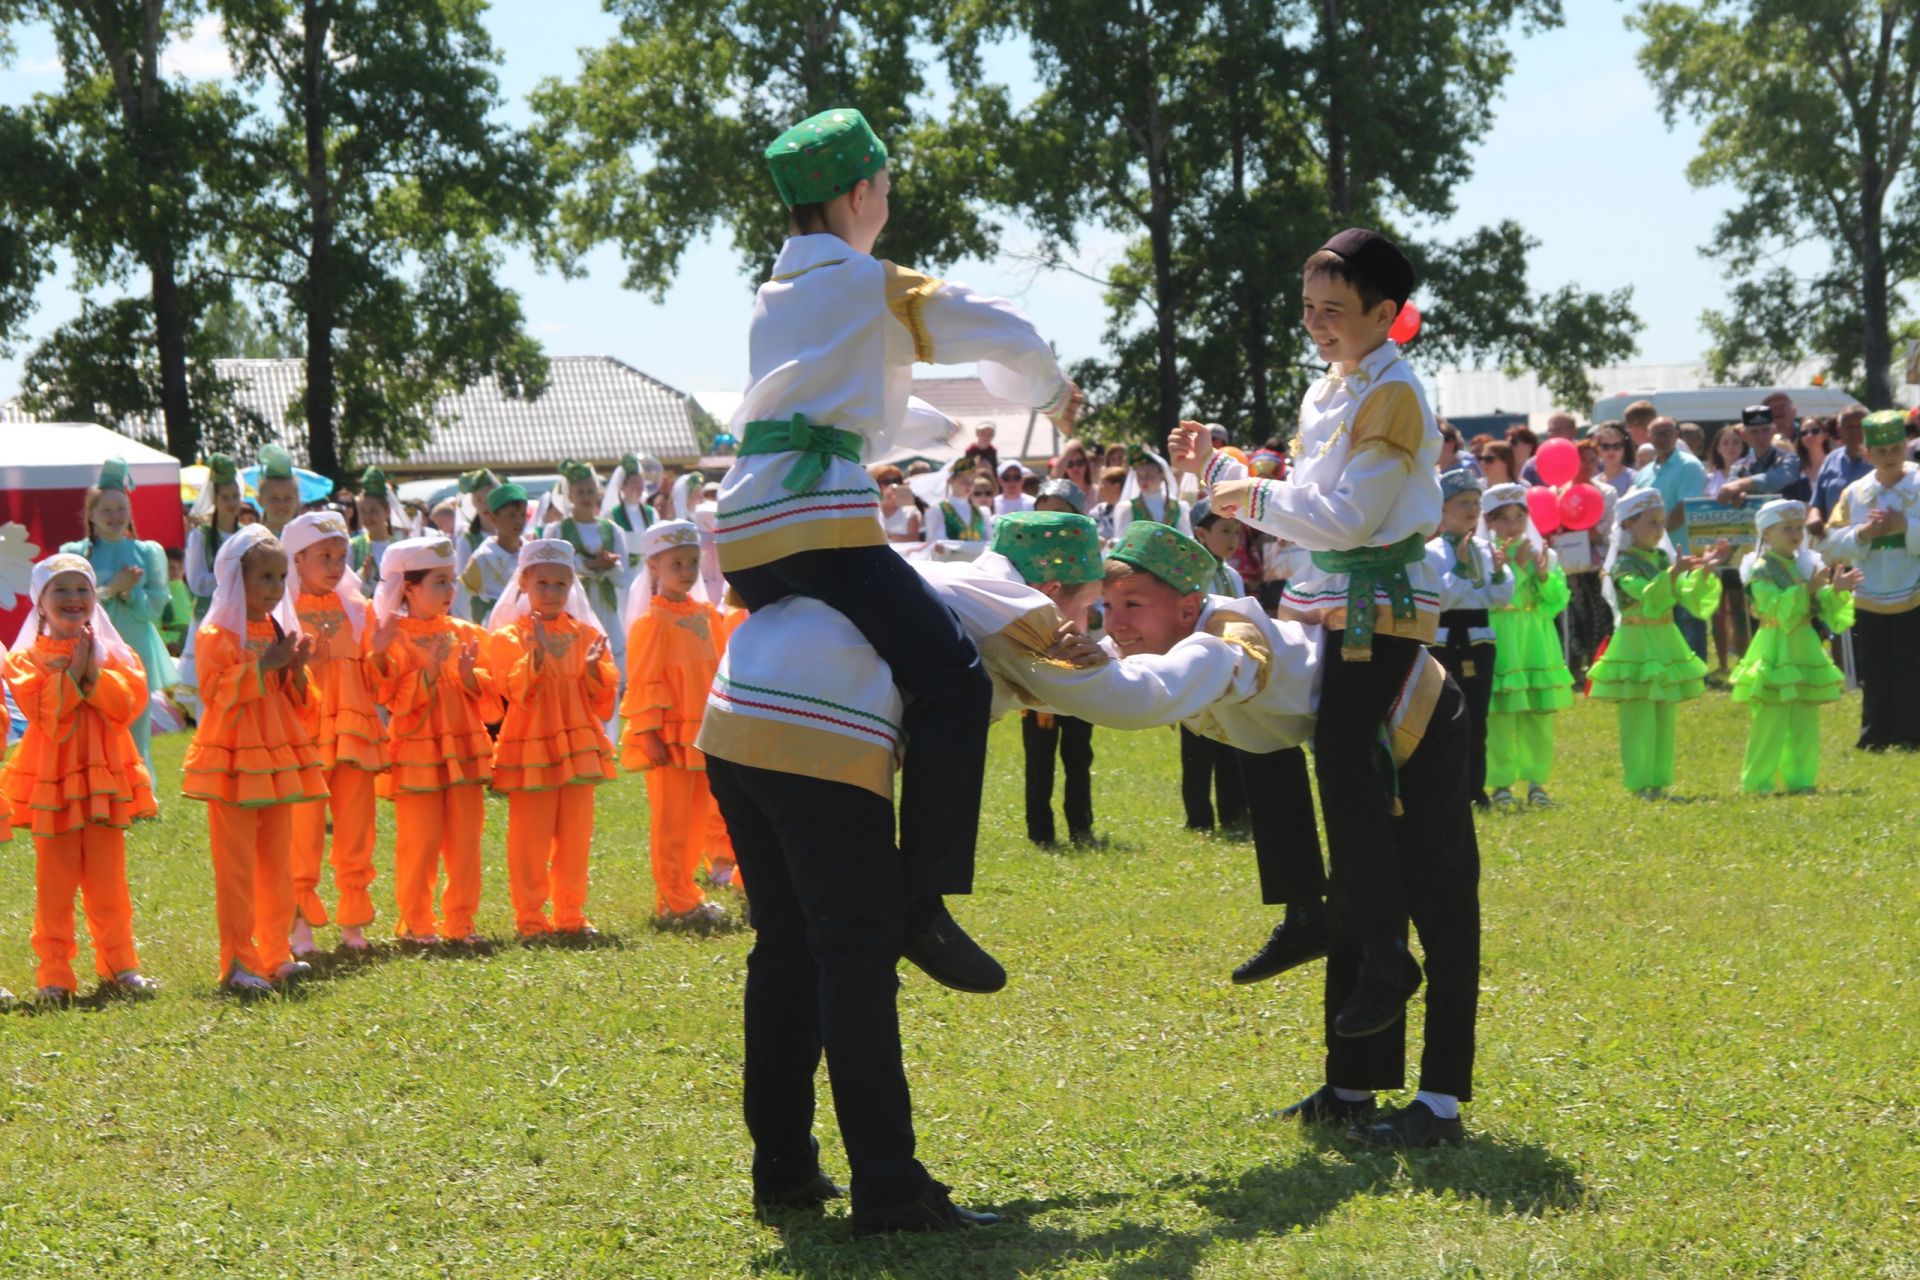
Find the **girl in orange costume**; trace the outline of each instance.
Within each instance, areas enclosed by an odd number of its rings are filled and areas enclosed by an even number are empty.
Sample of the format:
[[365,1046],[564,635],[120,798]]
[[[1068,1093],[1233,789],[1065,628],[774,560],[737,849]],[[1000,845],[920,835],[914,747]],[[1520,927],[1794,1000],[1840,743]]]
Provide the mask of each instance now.
[[0,775],[0,839],[8,832],[5,811],[33,833],[36,851],[36,914],[33,947],[40,961],[37,982],[42,1003],[66,1004],[75,992],[74,893],[82,897],[103,990],[147,996],[159,985],[139,972],[125,864],[124,830],[134,821],[157,813],[150,780],[128,727],[147,705],[147,686],[140,660],[118,634],[99,602],[93,568],[83,556],[60,553],[33,567],[30,591],[31,613],[6,660],[3,677],[29,727]]
[[[518,552],[516,577],[491,612],[490,668],[507,709],[493,752],[493,789],[509,796],[508,859],[511,896],[519,935],[524,942],[554,932],[587,938],[595,933],[584,913],[589,883],[588,861],[594,822],[594,786],[615,776],[612,746],[602,725],[614,712],[620,677],[606,637],[575,576],[573,544],[555,538],[525,542]],[[549,898],[555,907],[552,920],[546,915]]]
[[376,916],[369,891],[374,875],[376,780],[387,768],[386,734],[370,689],[364,660],[371,635],[362,583],[348,565],[349,531],[342,515],[329,511],[304,514],[289,522],[281,535],[299,583],[296,607],[302,630],[314,646],[307,664],[320,693],[313,735],[328,782],[328,799],[299,803],[293,814],[292,874],[297,913],[289,943],[296,958],[319,953],[311,927],[328,923],[328,913],[317,892],[327,841],[328,814],[332,815],[332,860],[343,946],[359,952],[369,947],[363,930]]
[[454,596],[453,547],[446,537],[437,534],[390,543],[381,562],[382,577],[373,604],[377,625],[367,664],[373,675],[375,701],[389,710],[389,768],[378,789],[394,801],[396,829],[395,876],[398,928],[403,943],[423,947],[438,944],[444,933],[435,918],[434,893],[443,861],[448,881],[440,905],[445,936],[471,947],[486,944],[474,926],[481,893],[481,854],[485,784],[490,780],[493,744],[485,726],[501,718],[501,706],[485,663],[488,634],[478,625],[449,616]]
[[651,857],[656,886],[656,916],[662,923],[706,926],[724,921],[726,913],[718,904],[706,901],[694,878],[704,848],[716,869],[733,865],[733,852],[707,786],[704,755],[694,747],[723,642],[724,622],[712,604],[689,598],[700,576],[700,534],[692,521],[675,520],[652,524],[641,538],[646,570],[634,584],[628,603],[628,685],[622,704],[622,766],[646,771],[651,823]]
[[215,559],[216,590],[203,626],[196,634],[196,669],[204,712],[185,758],[183,794],[207,801],[224,985],[246,996],[270,990],[272,983],[305,976],[312,969],[291,956],[287,939],[296,913],[290,859],[294,805],[327,796],[326,777],[307,725],[317,712],[318,693],[306,667],[313,645],[303,636],[287,582],[288,556],[265,525],[248,525],[227,539]]

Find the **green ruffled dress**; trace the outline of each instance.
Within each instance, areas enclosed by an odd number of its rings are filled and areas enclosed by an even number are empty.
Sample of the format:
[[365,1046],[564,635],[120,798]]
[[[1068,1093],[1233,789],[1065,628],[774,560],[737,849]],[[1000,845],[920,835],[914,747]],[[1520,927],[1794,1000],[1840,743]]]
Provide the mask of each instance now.
[[1690,649],[1671,616],[1677,603],[1698,617],[1710,617],[1718,607],[1722,592],[1717,576],[1702,569],[1691,570],[1675,582],[1670,572],[1672,558],[1663,550],[1646,551],[1634,549],[1620,555],[1612,574],[1621,619],[1604,655],[1590,668],[1591,697],[1609,701],[1681,702],[1703,695],[1706,665]]
[[1853,626],[1855,608],[1852,595],[1825,585],[1816,599],[1809,593],[1794,559],[1768,551],[1746,586],[1751,607],[1760,624],[1749,648],[1731,675],[1733,700],[1771,705],[1833,702],[1842,696],[1845,677],[1832,661],[1813,626],[1814,612],[1831,631],[1839,632]]
[[1515,571],[1515,589],[1510,605],[1490,611],[1490,622],[1497,638],[1491,713],[1508,714],[1557,711],[1572,705],[1573,678],[1565,663],[1562,642],[1554,622],[1570,600],[1570,586],[1556,560],[1543,575],[1538,559]]

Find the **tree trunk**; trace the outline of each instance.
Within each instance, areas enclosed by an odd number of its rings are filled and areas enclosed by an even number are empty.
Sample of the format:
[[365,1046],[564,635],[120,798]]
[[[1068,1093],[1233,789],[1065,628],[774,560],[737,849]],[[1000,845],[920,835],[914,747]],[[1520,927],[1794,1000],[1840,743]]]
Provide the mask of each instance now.
[[1862,279],[1863,356],[1865,363],[1865,396],[1868,408],[1878,410],[1893,407],[1890,367],[1892,360],[1892,341],[1889,325],[1889,290],[1885,260],[1881,202],[1883,186],[1881,165],[1871,157],[1862,166],[1860,245],[1860,267]]
[[192,463],[199,454],[199,432],[191,411],[187,376],[186,325],[171,247],[162,246],[150,254],[151,304],[154,311],[156,343],[161,375],[161,403],[167,451],[184,465]]
[[307,347],[305,402],[310,468],[337,481],[344,478],[334,430],[335,389],[331,342],[334,325],[330,269],[334,229],[326,140],[326,116],[322,95],[327,66],[326,44],[327,20],[321,0],[306,0],[303,9],[304,34],[302,87],[307,189],[310,223],[305,290],[306,343]]

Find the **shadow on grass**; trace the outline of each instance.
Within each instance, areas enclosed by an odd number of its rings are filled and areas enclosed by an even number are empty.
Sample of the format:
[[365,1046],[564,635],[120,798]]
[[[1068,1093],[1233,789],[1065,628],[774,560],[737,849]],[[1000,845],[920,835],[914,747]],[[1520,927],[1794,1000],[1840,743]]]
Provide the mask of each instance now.
[[[774,1222],[782,1246],[752,1260],[755,1271],[836,1280],[943,1280],[956,1275],[1027,1275],[1067,1262],[1101,1261],[1101,1275],[1118,1280],[1172,1280],[1197,1274],[1214,1242],[1246,1241],[1312,1229],[1350,1199],[1413,1189],[1425,1195],[1480,1201],[1493,1214],[1538,1217],[1587,1207],[1587,1192],[1571,1164],[1537,1145],[1473,1134],[1462,1148],[1395,1153],[1371,1151],[1324,1133],[1309,1133],[1307,1148],[1284,1160],[1228,1175],[1175,1178],[1143,1193],[1109,1193],[989,1206],[1008,1221],[995,1228],[935,1236],[855,1238],[844,1216],[794,1215]],[[1154,1207],[1169,1198],[1190,1202],[1211,1216],[1201,1225],[1176,1229],[1155,1221],[1130,1222],[1091,1232],[1032,1220],[1048,1213],[1110,1209],[1140,1199],[1143,1218],[1165,1216]]]

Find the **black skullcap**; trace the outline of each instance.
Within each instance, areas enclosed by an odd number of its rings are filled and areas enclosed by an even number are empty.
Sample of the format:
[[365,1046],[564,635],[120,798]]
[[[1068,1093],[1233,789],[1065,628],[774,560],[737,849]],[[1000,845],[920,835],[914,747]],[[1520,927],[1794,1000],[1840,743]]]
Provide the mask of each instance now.
[[1743,409],[1741,419],[1743,426],[1768,426],[1772,424],[1773,418],[1771,410],[1765,405],[1751,405]]
[[1322,250],[1338,254],[1353,270],[1399,306],[1405,306],[1416,284],[1415,270],[1403,252],[1391,241],[1377,232],[1361,228],[1349,228],[1335,235],[1322,246]]

